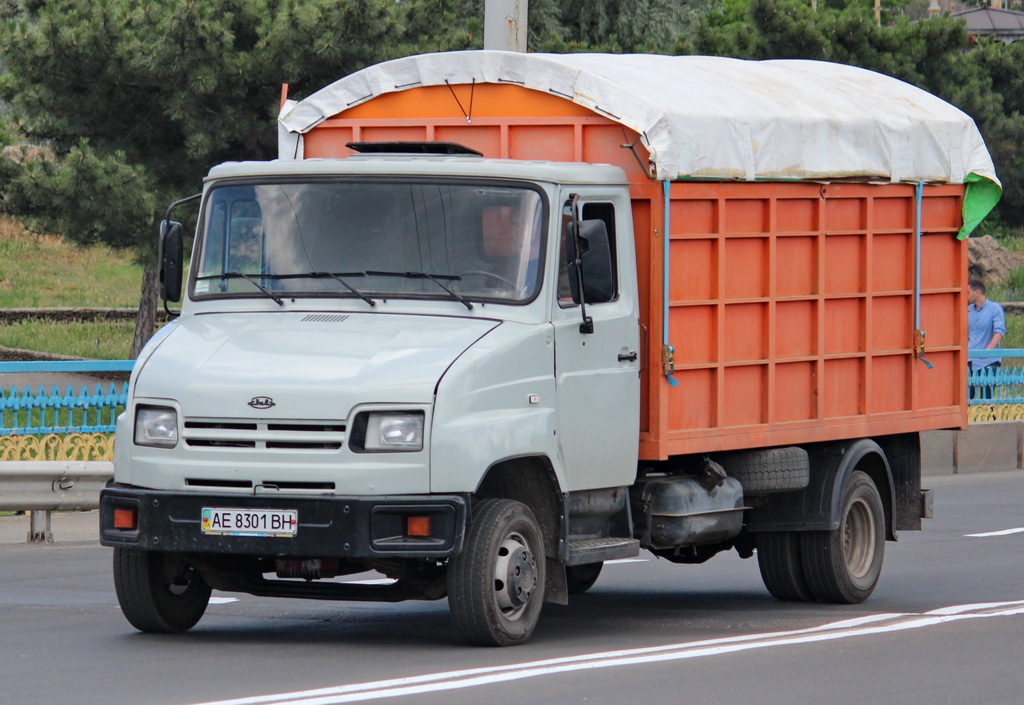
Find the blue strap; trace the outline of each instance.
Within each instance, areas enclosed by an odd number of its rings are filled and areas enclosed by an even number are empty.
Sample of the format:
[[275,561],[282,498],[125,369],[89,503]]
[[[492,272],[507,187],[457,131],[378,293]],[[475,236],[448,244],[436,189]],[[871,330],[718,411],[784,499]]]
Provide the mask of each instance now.
[[[670,234],[670,180],[663,180],[664,208],[663,239],[664,256],[663,281],[663,345],[670,353],[674,353],[674,347],[669,344],[669,307],[670,277],[669,256]],[[670,373],[666,373],[667,382],[674,388],[678,386],[678,382]]]

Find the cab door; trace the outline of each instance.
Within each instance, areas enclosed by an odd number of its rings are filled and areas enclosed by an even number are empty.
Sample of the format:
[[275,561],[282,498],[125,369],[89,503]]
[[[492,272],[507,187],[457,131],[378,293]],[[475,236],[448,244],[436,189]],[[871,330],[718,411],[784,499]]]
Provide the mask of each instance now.
[[[555,343],[555,372],[557,387],[557,428],[558,446],[570,491],[628,485],[635,480],[639,437],[640,359],[636,270],[629,198],[624,191],[578,188],[562,193],[562,226],[554,275],[558,278],[552,313]],[[603,221],[607,233],[612,273],[608,295],[602,294],[592,301],[573,295],[575,270],[568,262],[572,257],[572,221],[577,218],[586,221]],[[588,264],[584,263],[583,276],[588,277]],[[593,230],[591,222],[584,230]]]

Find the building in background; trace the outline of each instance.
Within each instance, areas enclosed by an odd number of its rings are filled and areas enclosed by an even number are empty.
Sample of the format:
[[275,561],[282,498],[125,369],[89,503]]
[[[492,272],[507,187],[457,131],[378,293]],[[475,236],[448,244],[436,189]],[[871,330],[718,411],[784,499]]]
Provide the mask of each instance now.
[[1018,40],[1024,37],[1024,12],[1012,10],[1002,9],[1000,0],[994,0],[992,7],[976,7],[951,12],[952,17],[964,19],[966,23],[969,36],[975,41],[982,37],[991,37],[1008,44]]

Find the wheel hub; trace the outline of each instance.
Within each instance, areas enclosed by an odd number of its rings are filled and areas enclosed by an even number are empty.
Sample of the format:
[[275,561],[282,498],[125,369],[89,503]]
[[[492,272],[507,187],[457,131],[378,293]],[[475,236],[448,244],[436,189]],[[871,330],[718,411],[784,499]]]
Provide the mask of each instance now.
[[855,578],[863,578],[869,571],[874,559],[874,551],[875,535],[869,507],[863,499],[859,499],[850,507],[846,520],[844,530],[844,550],[848,569]]
[[506,616],[514,618],[529,602],[537,585],[537,570],[536,559],[526,540],[519,533],[512,533],[504,540],[498,550],[498,556],[495,566],[495,587],[497,603]]

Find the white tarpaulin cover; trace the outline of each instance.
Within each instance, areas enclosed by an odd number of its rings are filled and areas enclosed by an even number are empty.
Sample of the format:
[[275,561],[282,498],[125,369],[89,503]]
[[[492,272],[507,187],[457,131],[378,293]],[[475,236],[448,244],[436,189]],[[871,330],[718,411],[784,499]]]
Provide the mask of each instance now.
[[[746,180],[868,178],[892,181],[963,183],[971,173],[998,184],[993,164],[980,134],[970,117],[950,104],[905,82],[874,72],[840,64],[803,60],[748,61],[731,58],[692,56],[579,54],[530,54],[488,51],[463,51],[412,56],[372,66],[341,79],[301,101],[287,105],[280,116],[283,132],[303,133],[348,108],[382,94],[420,86],[511,82],[571,99],[638,132],[648,148],[659,179],[718,178]],[[296,154],[283,146],[281,156]]]

